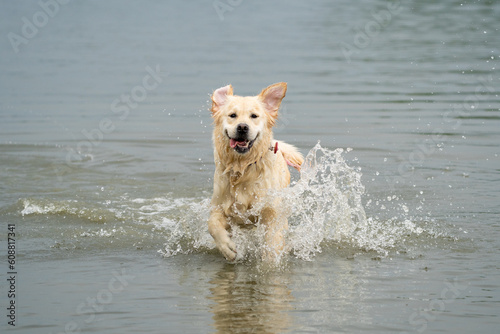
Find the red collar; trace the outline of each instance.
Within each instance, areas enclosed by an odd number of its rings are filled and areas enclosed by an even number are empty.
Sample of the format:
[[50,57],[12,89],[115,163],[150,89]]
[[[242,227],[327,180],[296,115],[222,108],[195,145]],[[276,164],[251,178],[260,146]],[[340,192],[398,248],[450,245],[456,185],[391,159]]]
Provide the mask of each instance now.
[[278,150],[278,142],[276,142],[273,148],[272,144],[269,148],[270,151],[273,151],[274,154],[276,154]]

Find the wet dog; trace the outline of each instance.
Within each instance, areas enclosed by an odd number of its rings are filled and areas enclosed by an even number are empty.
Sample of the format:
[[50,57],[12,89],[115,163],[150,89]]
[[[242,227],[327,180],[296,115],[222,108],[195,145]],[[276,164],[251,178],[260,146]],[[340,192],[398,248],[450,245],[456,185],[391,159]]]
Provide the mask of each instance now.
[[213,194],[208,228],[219,250],[227,260],[234,261],[237,255],[237,247],[231,239],[231,224],[247,225],[262,224],[266,230],[261,255],[266,259],[279,259],[285,248],[285,234],[288,228],[286,216],[280,209],[281,198],[269,196],[269,191],[287,187],[290,182],[290,174],[287,164],[299,170],[303,160],[302,155],[291,145],[273,139],[272,129],[278,117],[278,111],[287,89],[286,83],[280,82],[267,87],[257,96],[241,96],[233,95],[233,87],[229,85],[218,89],[213,93],[211,110],[214,121],[213,137],[215,168]]

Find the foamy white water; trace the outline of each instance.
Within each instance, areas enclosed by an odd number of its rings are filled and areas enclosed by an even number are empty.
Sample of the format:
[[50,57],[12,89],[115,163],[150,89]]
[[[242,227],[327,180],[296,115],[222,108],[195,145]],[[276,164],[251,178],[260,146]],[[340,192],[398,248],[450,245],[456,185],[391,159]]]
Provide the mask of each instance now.
[[[364,207],[365,189],[362,183],[361,168],[350,166],[344,157],[353,149],[340,149],[332,150],[324,148],[318,143],[307,155],[299,179],[288,188],[271,194],[283,198],[284,211],[289,213],[288,217],[290,226],[287,243],[290,255],[303,260],[312,260],[316,254],[321,253],[325,248],[330,251],[336,248],[348,248],[352,255],[371,251],[384,258],[391,253],[407,252],[418,237],[429,238],[458,238],[447,232],[445,228],[425,219],[425,217],[412,217],[408,215],[408,205],[402,201],[391,197],[393,205],[405,208],[402,213],[385,220],[375,217],[367,217]],[[167,257],[179,254],[187,254],[214,249],[215,246],[208,232],[206,223],[210,209],[210,198],[188,204],[186,199],[177,202],[177,210],[183,213],[177,222],[164,226],[158,222],[154,222],[164,229],[168,239],[160,253]],[[239,261],[259,256],[263,242],[264,226],[257,225],[254,231],[234,225],[232,229],[233,238],[237,245]]]

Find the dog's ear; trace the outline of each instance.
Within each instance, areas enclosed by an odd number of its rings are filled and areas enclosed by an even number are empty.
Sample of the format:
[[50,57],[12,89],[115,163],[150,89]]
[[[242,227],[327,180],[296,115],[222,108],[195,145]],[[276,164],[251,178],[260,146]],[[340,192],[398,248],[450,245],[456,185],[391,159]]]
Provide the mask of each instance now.
[[259,95],[259,99],[260,98],[269,114],[275,119],[276,119],[278,115],[278,111],[282,100],[286,95],[287,85],[285,82],[282,82],[271,85],[263,90]]
[[233,89],[231,85],[227,85],[227,86],[222,87],[215,90],[212,96],[212,112],[213,114],[220,110],[221,107],[225,104],[227,100],[227,96],[229,96],[233,95]]

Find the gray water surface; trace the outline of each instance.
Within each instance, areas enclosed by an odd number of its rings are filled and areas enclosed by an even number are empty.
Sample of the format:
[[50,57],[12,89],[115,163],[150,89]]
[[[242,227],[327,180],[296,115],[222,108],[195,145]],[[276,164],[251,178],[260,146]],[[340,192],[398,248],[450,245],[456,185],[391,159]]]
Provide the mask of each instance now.
[[[0,207],[2,263],[0,288],[3,331],[26,333],[313,333],[406,332],[497,333],[499,325],[500,177],[500,101],[499,97],[500,3],[496,1],[177,1],[68,1],[2,1],[0,5]],[[210,93],[230,82],[238,95],[254,95],[270,84],[282,81],[289,83],[274,136],[297,146],[303,154],[319,154],[308,184],[295,171],[288,199],[293,203],[289,241],[292,250],[279,268],[267,268],[250,254],[236,264],[228,264],[215,249],[206,228],[214,167],[211,138]],[[8,223],[16,226],[16,298],[8,297]],[[15,326],[9,325],[7,306],[16,301]]]

